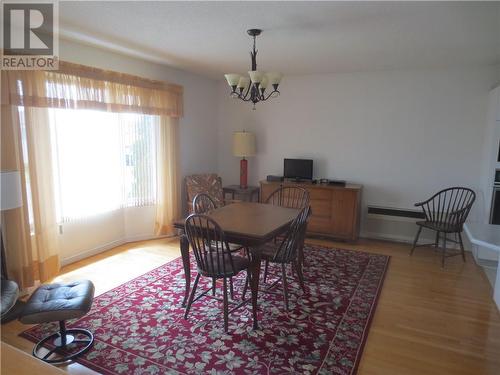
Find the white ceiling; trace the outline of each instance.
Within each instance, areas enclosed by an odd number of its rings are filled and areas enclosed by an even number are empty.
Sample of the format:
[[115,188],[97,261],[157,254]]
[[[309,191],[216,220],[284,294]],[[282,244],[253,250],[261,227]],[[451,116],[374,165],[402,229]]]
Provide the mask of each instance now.
[[265,31],[257,40],[259,70],[280,71],[287,75],[367,71],[391,69],[441,67],[447,66],[500,63],[500,2],[301,2],[79,2],[60,2],[60,19],[61,37],[98,46],[172,66],[214,78],[222,78],[223,73],[249,71],[251,39],[245,32],[250,28],[261,28]]

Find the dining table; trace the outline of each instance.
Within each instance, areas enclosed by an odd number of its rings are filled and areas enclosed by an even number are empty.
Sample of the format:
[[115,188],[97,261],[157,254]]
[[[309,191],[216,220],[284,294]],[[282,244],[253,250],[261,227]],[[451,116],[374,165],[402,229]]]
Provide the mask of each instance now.
[[[267,242],[286,232],[300,211],[299,209],[290,208],[267,204],[248,202],[237,202],[214,209],[206,214],[217,222],[224,232],[227,242],[247,248],[251,253],[249,269],[252,308],[253,328],[258,330],[257,307],[261,260],[261,248]],[[174,227],[180,230],[180,248],[185,278],[185,295],[181,306],[185,306],[188,299],[191,287],[191,270],[188,238],[185,233],[185,218],[174,222]]]

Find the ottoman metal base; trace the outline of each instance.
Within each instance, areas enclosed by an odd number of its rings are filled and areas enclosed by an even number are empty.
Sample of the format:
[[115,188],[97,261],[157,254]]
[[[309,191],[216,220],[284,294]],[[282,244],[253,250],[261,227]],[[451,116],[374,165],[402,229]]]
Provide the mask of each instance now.
[[[33,350],[33,356],[45,362],[53,364],[60,364],[72,360],[88,351],[93,344],[94,338],[91,332],[85,329],[76,328],[70,329],[66,329],[64,321],[60,321],[60,331],[44,338],[36,344]],[[45,343],[53,344],[55,347],[51,349],[45,354],[39,354]],[[82,335],[86,337],[85,339],[79,338],[76,335]],[[56,355],[58,356],[51,360],[50,357]]]

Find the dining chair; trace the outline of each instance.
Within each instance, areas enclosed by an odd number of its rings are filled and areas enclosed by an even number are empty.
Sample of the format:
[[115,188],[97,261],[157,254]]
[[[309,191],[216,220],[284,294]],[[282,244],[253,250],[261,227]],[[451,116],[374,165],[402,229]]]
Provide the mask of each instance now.
[[[294,186],[282,186],[271,193],[269,197],[266,199],[265,203],[284,207],[299,209],[309,206],[310,198],[309,192],[305,189],[300,187]],[[303,266],[304,261],[303,246],[298,251],[298,256],[300,265]],[[264,283],[267,279],[269,262],[266,260],[264,270]]]
[[207,193],[199,193],[194,196],[192,203],[193,211],[193,212],[199,214],[204,214],[214,210],[217,208],[217,205],[213,198]]
[[[301,210],[290,226],[285,236],[279,242],[271,241],[265,244],[261,250],[261,256],[268,263],[275,263],[281,265],[281,278],[283,293],[285,308],[289,310],[288,286],[288,282],[286,274],[286,265],[291,264],[296,270],[300,287],[305,292],[305,286],[302,269],[302,266],[299,261],[299,250],[304,244],[308,219],[311,213],[310,207],[308,205]],[[266,288],[265,291],[270,291],[280,281],[279,277],[275,282]],[[244,300],[247,287],[246,284],[243,293]]]
[[[460,255],[460,253],[447,254],[446,249],[447,241],[459,243],[463,260],[465,263],[465,253],[461,233],[465,222],[475,200],[476,195],[474,191],[468,188],[462,187],[452,187],[443,190],[435,194],[430,198],[424,201],[415,204],[416,207],[421,207],[426,220],[417,222],[418,228],[410,253],[411,256],[417,246],[432,246],[439,247],[439,241],[441,233],[443,234],[443,244],[442,251],[441,266],[444,267],[445,258],[453,256]],[[423,227],[436,232],[435,242],[432,244],[417,244]],[[455,234],[459,241],[448,238],[448,234]]]
[[213,282],[212,287],[206,290],[195,298],[196,291],[200,277],[202,276],[211,278],[212,280],[223,279],[223,297],[224,329],[228,333],[228,317],[230,313],[249,301],[244,299],[240,303],[232,302],[230,303],[237,305],[229,312],[229,303],[227,289],[227,280],[237,275],[242,271],[247,270],[247,281],[249,278],[248,271],[250,262],[247,258],[237,255],[232,254],[230,250],[223,231],[215,220],[206,215],[200,214],[191,214],[185,221],[185,232],[194,254],[198,272],[191,291],[183,318],[187,319],[193,302],[204,296],[221,300],[214,295],[206,295],[211,291],[215,291],[217,283]]
[[[207,214],[211,211],[216,210],[217,206],[215,202],[209,194],[203,193],[199,193],[194,197],[192,205],[194,213],[199,214]],[[249,251],[241,245],[232,243],[228,243],[229,249],[232,253],[236,253],[244,250],[248,257]],[[232,278],[230,280],[230,294],[232,300],[234,297],[234,292]],[[212,292],[215,293],[215,288]]]
[[271,193],[270,196],[266,199],[265,203],[285,207],[292,208],[301,209],[309,205],[309,199],[310,201],[309,192],[305,189],[300,187],[294,186],[282,186]]

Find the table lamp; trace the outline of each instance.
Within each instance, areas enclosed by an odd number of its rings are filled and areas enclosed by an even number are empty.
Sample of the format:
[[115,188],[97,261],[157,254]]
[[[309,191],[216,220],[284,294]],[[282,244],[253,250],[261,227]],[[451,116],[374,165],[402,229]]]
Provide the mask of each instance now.
[[238,131],[233,134],[233,155],[237,157],[241,157],[240,166],[240,188],[245,189],[248,187],[247,180],[248,165],[246,157],[254,156],[256,151],[255,140],[255,135],[252,133],[244,131]]

